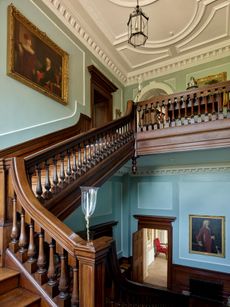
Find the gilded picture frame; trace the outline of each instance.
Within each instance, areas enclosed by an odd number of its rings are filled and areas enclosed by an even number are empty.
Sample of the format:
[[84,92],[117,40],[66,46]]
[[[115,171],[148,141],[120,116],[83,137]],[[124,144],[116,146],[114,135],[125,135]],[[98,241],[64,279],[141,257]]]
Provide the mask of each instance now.
[[11,77],[49,97],[63,104],[67,104],[68,100],[68,67],[69,55],[63,50],[44,33],[41,31],[24,16],[11,4],[8,8],[8,49],[7,53],[8,57],[7,62],[7,74]]
[[196,80],[198,87],[204,86],[207,85],[214,84],[219,82],[223,82],[227,80],[227,72],[223,72],[216,74],[207,76],[205,77],[199,78]]
[[189,252],[192,253],[200,254],[204,255],[221,257],[225,257],[225,217],[223,216],[194,215],[189,215]]

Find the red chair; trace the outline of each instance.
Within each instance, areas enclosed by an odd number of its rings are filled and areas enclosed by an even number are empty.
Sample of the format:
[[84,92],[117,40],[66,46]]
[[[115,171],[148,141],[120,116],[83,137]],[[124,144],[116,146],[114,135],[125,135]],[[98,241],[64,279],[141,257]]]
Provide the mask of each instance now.
[[155,238],[154,241],[155,252],[155,256],[159,255],[159,253],[162,253],[166,255],[166,259],[168,256],[168,246],[164,244],[161,244],[160,240],[158,239],[160,238]]

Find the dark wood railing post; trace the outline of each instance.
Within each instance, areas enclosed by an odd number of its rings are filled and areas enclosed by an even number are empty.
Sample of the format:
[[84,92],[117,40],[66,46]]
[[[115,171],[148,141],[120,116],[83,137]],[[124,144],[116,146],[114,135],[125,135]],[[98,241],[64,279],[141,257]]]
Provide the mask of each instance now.
[[76,251],[77,256],[79,263],[79,305],[82,307],[105,307],[105,296],[104,292],[105,286],[105,259],[108,253],[109,247],[112,238],[102,237],[92,242],[88,242],[89,249],[88,251],[84,250],[80,250]]
[[9,171],[4,159],[0,159],[0,267],[4,267],[4,257],[5,251],[10,241],[10,237],[12,225],[10,221],[9,222],[8,203],[12,206],[12,202],[10,202],[10,199],[9,190],[6,190],[10,188],[9,185],[10,184],[8,179]]

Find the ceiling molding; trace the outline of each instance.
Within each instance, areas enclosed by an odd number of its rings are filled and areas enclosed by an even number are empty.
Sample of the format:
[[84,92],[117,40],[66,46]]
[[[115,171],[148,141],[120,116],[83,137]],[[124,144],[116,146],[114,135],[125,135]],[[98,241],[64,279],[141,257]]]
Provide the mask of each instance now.
[[[92,25],[97,25],[97,19],[93,20],[85,19],[81,15],[82,10],[87,13],[88,2],[81,4],[81,0],[75,0],[71,2],[70,0],[42,0],[41,2],[53,12],[66,27],[70,30],[74,37],[81,41],[104,66],[125,86],[137,83],[137,79],[140,78],[147,80],[205,63],[226,57],[230,55],[229,18],[229,10],[230,0],[195,0],[193,7],[196,8],[189,21],[180,31],[171,37],[152,42],[148,42],[144,48],[134,49],[127,45],[127,32],[116,35],[112,33],[111,28],[99,33],[98,28],[94,28],[95,36],[92,31]],[[225,9],[226,19],[223,32],[212,39],[207,39],[206,42],[198,42],[194,45],[190,43],[205,31],[215,18],[215,14],[222,9]],[[105,4],[112,3],[119,7],[132,7],[135,1],[111,0],[106,0]],[[154,7],[162,3],[159,1],[144,0],[139,2],[141,6],[154,4]],[[99,15],[95,12],[95,18],[103,14],[103,4],[102,8],[98,8]],[[102,20],[99,26],[106,23]],[[223,24],[223,20],[217,20],[219,22]],[[116,46],[116,40],[120,43]],[[73,5],[77,6],[73,10]],[[179,45],[174,45],[176,41]],[[89,18],[93,17],[89,14]],[[39,1],[33,0],[37,3]],[[114,35],[114,38],[110,39]]]
[[42,0],[44,4],[50,8],[54,12],[56,16],[60,18],[61,20],[88,49],[90,49],[95,56],[118,78],[122,83],[126,83],[127,79],[124,73],[121,72],[121,71],[113,61],[100,46],[86,31],[81,25],[79,20],[74,16],[70,12],[68,8],[63,4],[61,0]]
[[230,39],[221,44],[212,47],[212,49],[208,48],[204,48],[204,49],[193,53],[186,56],[180,56],[161,63],[158,63],[150,67],[147,67],[138,71],[127,74],[127,85],[135,84],[137,79],[140,78],[143,80],[147,80],[179,71],[185,69],[199,65],[225,57],[230,56]]
[[[190,46],[182,48],[184,46],[188,45],[188,43],[193,42],[193,48],[202,46],[203,45],[217,40],[228,36],[229,32],[228,30],[229,20],[229,1],[226,1],[218,6],[214,7],[211,12],[209,16],[200,28],[192,35],[186,40],[181,43],[177,45],[177,49],[181,52],[186,51],[191,48]],[[222,18],[223,23],[223,33],[218,36],[212,36],[212,38],[205,41],[203,40],[202,39],[200,43],[194,44],[194,39],[196,38],[204,32],[211,23],[216,15],[218,11],[222,10],[225,9],[225,16],[226,20],[225,22]]]

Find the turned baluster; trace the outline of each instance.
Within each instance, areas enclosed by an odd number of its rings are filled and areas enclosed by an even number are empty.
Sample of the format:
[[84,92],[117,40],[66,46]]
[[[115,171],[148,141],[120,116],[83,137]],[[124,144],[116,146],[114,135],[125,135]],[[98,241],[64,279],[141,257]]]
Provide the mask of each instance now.
[[9,245],[10,248],[15,254],[18,248],[18,243],[19,231],[17,221],[17,204],[16,197],[15,195],[12,201],[12,224],[11,237],[11,241]]
[[178,114],[178,120],[177,125],[180,126],[181,124],[181,102],[184,102],[180,99],[182,98],[180,96],[178,100],[177,100]]
[[67,182],[69,183],[73,180],[72,176],[71,161],[71,153],[69,149],[67,152],[67,170],[66,168]]
[[166,128],[169,127],[169,122],[168,107],[169,101],[168,100],[164,102],[165,112],[165,125],[164,125]]
[[36,192],[36,196],[40,202],[44,202],[44,200],[42,196],[43,192],[41,180],[41,168],[38,164],[36,167],[37,173],[37,179]]
[[190,97],[191,96],[186,97],[186,96],[183,97],[184,107],[184,117],[187,121],[188,115],[188,105]]
[[158,106],[160,107],[160,129],[164,128],[163,127],[163,120],[164,122],[163,113],[163,108],[164,100],[160,102],[158,102]]
[[210,100],[212,108],[212,113],[214,116],[215,112],[215,101],[213,93],[211,96],[210,94]]
[[91,164],[95,166],[96,164],[96,139],[94,136],[93,139],[91,141],[91,146],[90,144],[91,150],[90,148],[91,156]]
[[191,105],[191,109],[190,122],[192,124],[194,124],[195,120],[194,122],[194,105],[195,95],[194,93],[193,97],[189,96],[190,101],[189,104]]
[[148,105],[146,105],[147,110],[146,117],[146,122],[147,130],[151,130],[152,127],[151,122],[151,111],[152,105],[150,104]]
[[57,166],[57,161],[55,157],[53,159],[53,186],[51,190],[53,194],[54,194],[58,193],[59,189],[58,185],[58,181]]
[[175,97],[171,102],[170,100],[171,106],[171,127],[175,127]]
[[198,114],[198,123],[201,122],[201,103],[202,97],[197,97],[198,111],[197,110]]
[[204,113],[204,120],[205,122],[209,121],[208,110],[208,96],[206,95],[203,97],[205,110],[204,111],[205,115]]
[[184,96],[182,97],[184,109],[184,121],[183,123],[184,125],[188,125],[188,107],[190,99],[190,98],[189,94],[188,96]]
[[29,226],[29,243],[27,255],[28,255],[28,260],[26,264],[26,267],[28,271],[32,274],[33,273],[37,270],[36,257],[35,259],[36,252],[36,248],[34,240],[34,224],[32,220]]
[[42,230],[41,231],[39,234],[39,249],[38,254],[37,265],[38,269],[35,275],[36,280],[38,281],[40,285],[44,284],[47,280],[46,260],[44,249],[44,234]]
[[59,174],[60,179],[59,186],[61,189],[65,188],[66,184],[65,180],[66,176],[65,178],[64,163],[64,154],[63,152],[60,156],[60,162],[61,160],[60,167],[60,176]]
[[23,208],[22,207],[21,216],[21,220],[20,235],[18,244],[19,248],[19,259],[22,263],[26,261],[27,259],[27,247],[26,249],[27,243],[26,227],[25,220],[25,212]]
[[223,95],[222,97],[223,93],[219,93],[217,94],[218,108],[218,119],[223,119]]
[[74,180],[76,180],[77,176],[77,170],[78,172],[77,164],[76,151],[74,147],[72,154],[73,162],[72,168]]
[[99,141],[97,138],[95,141],[95,161],[98,163],[100,161],[99,148]]
[[78,174],[81,175],[82,173],[83,168],[82,170],[82,164],[81,149],[81,144],[78,144]]
[[54,257],[55,247],[54,240],[51,240],[51,242],[49,245],[49,265],[47,274],[48,280],[47,285],[47,290],[49,294],[51,297],[55,297],[58,293],[58,286],[56,270],[55,265],[55,255]]
[[75,307],[79,306],[79,278],[78,274],[79,274],[78,266],[78,262],[79,261],[75,260],[75,264],[72,266],[73,274],[73,284],[72,288],[71,303],[73,307]]
[[110,154],[112,153],[111,149],[110,138],[111,140],[110,136],[110,132],[109,131],[107,135],[106,136],[107,149],[109,155]]
[[87,170],[87,153],[86,146],[86,142],[84,142],[83,145],[83,160],[82,165],[84,169],[85,173]]
[[89,145],[88,154],[88,162],[90,168],[92,164],[92,147],[91,149],[92,140],[89,140],[89,144],[88,147]]
[[46,172],[45,179],[45,187],[46,191],[44,193],[44,199],[47,200],[51,198],[52,198],[52,194],[50,190],[51,189],[51,185],[49,173],[49,164],[46,160],[45,165]]
[[68,283],[67,262],[66,264],[67,260],[66,252],[64,250],[63,253],[60,257],[61,263],[60,273],[59,286],[58,288],[60,292],[58,296],[59,303],[61,300],[62,302],[65,301],[65,302],[70,300],[70,297],[68,291],[69,284]]

